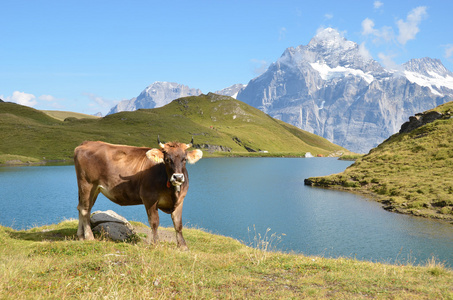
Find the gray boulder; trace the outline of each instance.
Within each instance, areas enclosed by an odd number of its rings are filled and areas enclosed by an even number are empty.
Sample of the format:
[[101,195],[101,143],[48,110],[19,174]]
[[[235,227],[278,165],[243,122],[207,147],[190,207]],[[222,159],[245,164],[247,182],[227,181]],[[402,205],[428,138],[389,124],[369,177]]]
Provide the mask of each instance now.
[[110,239],[118,241],[123,241],[136,234],[135,233],[133,226],[123,217],[119,215],[115,212],[111,210],[106,211],[97,211],[91,214],[91,223],[92,231],[106,234]]
[[409,117],[409,121],[403,124],[400,129],[399,133],[407,133],[417,128],[432,122],[443,117],[443,114],[436,111],[431,111],[423,113],[419,113],[414,116]]

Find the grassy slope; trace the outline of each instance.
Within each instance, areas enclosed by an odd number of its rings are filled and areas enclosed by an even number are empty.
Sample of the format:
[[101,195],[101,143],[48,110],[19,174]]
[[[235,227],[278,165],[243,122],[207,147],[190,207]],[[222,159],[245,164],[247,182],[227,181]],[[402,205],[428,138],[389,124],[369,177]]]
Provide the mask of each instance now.
[[87,242],[74,241],[78,221],[66,221],[59,224],[31,229],[27,231],[17,231],[0,226],[0,299],[98,299],[190,299],[300,299],[304,298],[357,299],[373,298],[388,299],[452,299],[453,272],[434,261],[429,261],[425,266],[395,265],[359,261],[345,258],[333,259],[261,251],[244,245],[235,240],[193,229],[185,229],[185,236],[191,250],[187,253],[177,250],[175,244],[161,243],[156,246],[150,246],[135,238],[135,243],[118,243],[102,240]]
[[[176,140],[189,142],[192,135],[196,144],[209,144],[230,147],[235,154],[248,154],[244,146],[257,150],[266,150],[275,155],[302,155],[306,152],[326,155],[335,151],[345,152],[345,149],[331,143],[324,139],[300,130],[292,126],[271,118],[260,111],[232,98],[209,94],[196,97],[181,98],[161,108],[128,112],[123,112],[96,119],[73,119],[63,122],[51,117],[41,111],[11,103],[0,103],[0,163],[5,161],[6,155],[16,155],[18,159],[27,160],[72,159],[73,149],[84,140],[102,140],[107,142],[140,146],[157,146],[156,138],[159,133],[163,141]],[[241,144],[234,142],[234,136],[240,140]]]
[[[411,132],[402,134],[396,134],[363,157],[359,159],[351,166],[342,173],[319,178],[310,178],[315,185],[345,188],[375,195],[378,201],[384,202],[386,209],[403,213],[443,219],[453,220],[453,118],[438,120],[416,129]],[[442,113],[453,112],[453,101],[433,109]]]
[[60,121],[64,121],[67,118],[71,118],[82,119],[86,118],[91,119],[98,119],[99,117],[91,115],[84,114],[80,113],[65,111],[47,110],[43,110],[44,113]]

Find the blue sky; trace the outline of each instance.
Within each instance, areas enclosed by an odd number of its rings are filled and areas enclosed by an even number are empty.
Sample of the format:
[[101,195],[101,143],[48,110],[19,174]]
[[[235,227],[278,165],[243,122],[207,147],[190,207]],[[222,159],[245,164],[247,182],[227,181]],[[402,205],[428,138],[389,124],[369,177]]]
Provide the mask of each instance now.
[[105,113],[119,101],[137,96],[142,90],[155,81],[170,81],[201,89],[203,93],[213,92],[237,83],[246,83],[261,73],[288,48],[307,44],[320,28],[332,27],[340,31],[347,39],[364,45],[374,59],[388,66],[401,64],[412,58],[430,57],[440,59],[449,70],[453,72],[453,1],[383,0],[355,1],[283,1],[196,1],[136,1],[84,1],[0,0],[0,98],[42,109],[66,110],[92,114],[99,112]]

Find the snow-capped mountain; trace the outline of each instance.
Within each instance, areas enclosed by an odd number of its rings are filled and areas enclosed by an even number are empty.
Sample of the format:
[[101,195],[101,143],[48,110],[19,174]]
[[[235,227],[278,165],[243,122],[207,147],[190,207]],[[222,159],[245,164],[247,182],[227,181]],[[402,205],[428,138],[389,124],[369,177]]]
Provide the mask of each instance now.
[[321,31],[306,45],[286,49],[281,57],[260,76],[251,80],[245,88],[239,90],[236,98],[260,109],[272,116],[323,137],[350,150],[361,153],[365,153],[399,130],[401,125],[412,115],[435,107],[443,103],[453,100],[453,74],[445,68],[439,60],[428,58],[414,59],[401,66],[400,70],[388,70],[370,57],[367,51],[357,44],[347,40],[335,29],[328,28]]
[[231,86],[215,92],[213,93],[221,95],[229,96],[236,99],[237,96],[239,92],[243,90],[246,86],[247,85],[241,84],[235,84]]
[[412,82],[424,87],[428,87],[432,93],[442,97],[447,94],[451,94],[453,89],[453,73],[447,70],[443,65],[439,59],[422,58],[420,59],[413,59],[403,65],[404,67],[404,74],[407,79]]
[[146,88],[136,97],[129,100],[123,100],[111,109],[108,114],[111,114],[123,111],[133,111],[142,108],[155,108],[163,106],[178,98],[189,96],[199,96],[202,92],[198,89],[193,89],[181,84],[170,82],[155,82]]

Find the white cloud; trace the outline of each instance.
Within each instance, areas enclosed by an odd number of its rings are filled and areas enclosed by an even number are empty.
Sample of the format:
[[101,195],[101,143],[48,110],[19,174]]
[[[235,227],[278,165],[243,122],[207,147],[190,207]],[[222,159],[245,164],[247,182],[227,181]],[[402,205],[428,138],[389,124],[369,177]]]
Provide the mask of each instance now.
[[63,108],[61,104],[57,103],[62,99],[58,99],[53,96],[49,95],[42,95],[38,97],[34,95],[23,92],[18,91],[14,91],[12,95],[7,97],[1,96],[0,97],[6,101],[14,102],[21,105],[30,106],[28,107],[43,106],[38,109],[44,109],[43,107],[53,108],[55,109],[59,109]]
[[324,15],[325,19],[329,20],[333,18],[333,14],[329,13],[327,13]]
[[50,95],[42,95],[37,98],[40,100],[41,100],[49,102],[54,102],[58,100],[54,97]]
[[446,46],[445,51],[445,57],[448,58],[452,57],[453,55],[453,45],[450,44]]
[[89,98],[91,102],[88,105],[95,110],[102,111],[104,114],[104,111],[108,110],[117,104],[118,104],[119,101],[107,99],[101,96],[96,95],[92,93],[83,93],[83,95]]
[[377,43],[381,41],[388,42],[392,40],[394,36],[392,28],[388,26],[384,26],[379,29],[377,29],[373,26],[375,26],[374,21],[368,18],[367,18],[362,21],[362,35],[371,35],[375,37],[374,42]]
[[380,2],[382,1],[376,0],[373,5],[375,9],[378,9],[382,7],[384,3]]
[[[37,98],[41,101],[39,104],[45,106],[43,107],[48,107],[54,109],[64,109],[64,106],[59,103],[60,100],[64,100],[62,99],[58,99],[51,95],[42,95]],[[44,101],[45,103],[42,102]]]
[[287,29],[285,27],[281,27],[283,28],[280,28],[279,33],[279,40],[281,40],[285,39],[286,35],[286,33]]
[[387,55],[383,53],[379,53],[378,56],[382,63],[382,64],[386,69],[396,71],[402,71],[402,66],[397,64],[393,59],[397,55]]
[[366,19],[362,21],[362,35],[366,35],[375,34],[376,30],[375,28],[374,30],[374,23],[371,19],[367,18]]
[[[419,31],[419,26],[422,20],[427,17],[427,8],[424,6],[419,6],[410,11],[407,16],[405,20],[400,19],[395,22],[398,28],[398,35],[395,34],[391,26],[384,26],[378,29],[376,28],[373,20],[367,18],[362,21],[362,35],[367,36],[374,36],[373,43],[385,42],[386,43],[394,41],[404,46],[408,41],[414,39]],[[375,8],[384,5],[379,1],[374,1]]]
[[427,16],[427,11],[426,13],[427,8],[423,6],[419,6],[412,10],[408,15],[405,22],[401,19],[397,21],[397,25],[399,30],[399,34],[397,38],[398,42],[402,45],[404,45],[410,40],[415,39],[416,34],[419,32],[419,26],[421,21]]
[[14,91],[12,96],[8,97],[6,97],[6,101],[14,102],[18,104],[27,106],[32,107],[36,105],[38,103],[35,96],[32,94],[28,94],[24,92]]
[[359,45],[359,52],[362,56],[363,58],[368,59],[372,59],[372,56],[368,50],[365,45],[365,43],[363,43]]
[[91,101],[96,102],[94,103],[102,107],[106,107],[106,106],[110,105],[111,101],[104,98],[100,96],[98,96],[92,93],[83,93],[83,95],[88,97]]
[[259,75],[260,75],[266,71],[267,69],[268,64],[266,60],[250,59],[251,63],[254,65],[254,69],[253,70],[254,74]]

